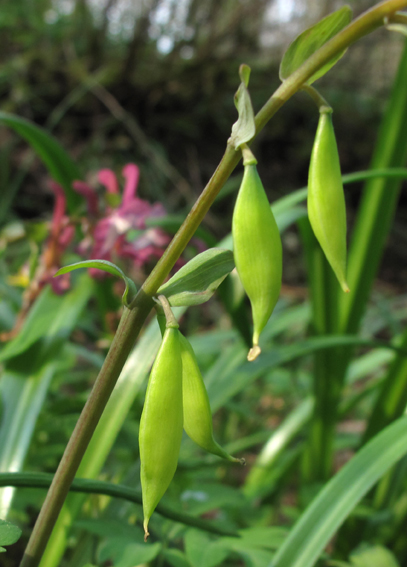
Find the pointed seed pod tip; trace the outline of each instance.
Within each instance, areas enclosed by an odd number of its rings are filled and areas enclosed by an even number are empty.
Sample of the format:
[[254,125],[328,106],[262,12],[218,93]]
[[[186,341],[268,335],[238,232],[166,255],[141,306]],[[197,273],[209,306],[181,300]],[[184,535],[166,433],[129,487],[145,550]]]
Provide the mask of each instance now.
[[253,361],[257,359],[261,352],[261,348],[257,345],[254,345],[250,350],[247,356],[247,360],[249,361]]
[[144,542],[146,543],[150,534],[148,531],[148,522],[144,522],[143,526],[144,530]]
[[184,429],[187,434],[195,443],[208,452],[223,458],[231,462],[238,462],[242,464],[242,459],[235,458],[225,451],[214,439],[211,409],[207,392],[196,358],[195,354],[188,340],[180,333],[180,339],[182,363],[183,403]]

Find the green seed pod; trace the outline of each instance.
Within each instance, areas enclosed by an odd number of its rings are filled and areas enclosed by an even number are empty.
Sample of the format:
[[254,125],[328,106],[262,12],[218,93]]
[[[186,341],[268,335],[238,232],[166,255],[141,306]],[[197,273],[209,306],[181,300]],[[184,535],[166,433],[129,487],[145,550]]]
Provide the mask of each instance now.
[[162,343],[153,366],[149,379],[143,411],[141,415],[139,437],[141,469],[141,480],[143,504],[145,541],[148,537],[148,523],[151,516],[158,503],[167,489],[175,473],[179,454],[183,429],[182,386],[182,368],[181,353],[178,327],[167,327],[164,334]]
[[278,299],[281,287],[282,275],[282,247],[279,231],[266,194],[256,168],[256,161],[253,156],[244,161],[244,174],[237,199],[233,215],[232,228],[235,264],[244,288],[251,302],[254,328],[253,337],[253,346],[248,355],[248,360],[254,360],[260,352],[259,341],[259,336],[269,319]]
[[180,333],[180,340],[182,364],[183,400],[184,428],[189,437],[202,448],[207,451],[233,462],[245,463],[244,459],[237,459],[228,454],[213,438],[213,431],[212,418],[209,400],[205,385],[193,350],[188,340]]
[[346,212],[344,195],[338,151],[331,116],[331,109],[322,107],[310,162],[308,185],[308,212],[309,220],[315,235],[343,290],[349,292],[346,280]]

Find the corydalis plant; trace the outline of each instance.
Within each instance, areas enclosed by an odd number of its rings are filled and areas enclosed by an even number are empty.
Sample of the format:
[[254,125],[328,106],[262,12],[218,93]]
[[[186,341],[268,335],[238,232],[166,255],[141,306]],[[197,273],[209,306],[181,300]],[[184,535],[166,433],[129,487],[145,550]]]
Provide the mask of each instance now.
[[[28,265],[23,268],[23,272],[19,278],[26,287],[23,296],[23,305],[12,331],[2,334],[0,338],[4,341],[9,340],[18,333],[33,303],[45,286],[50,283],[54,292],[60,296],[70,289],[70,273],[65,273],[55,278],[55,274],[62,265],[64,254],[70,251],[79,255],[79,259],[99,259],[125,263],[129,271],[137,273],[144,269],[150,262],[158,259],[163,253],[170,240],[170,236],[161,229],[147,226],[148,219],[167,216],[166,210],[161,203],[151,203],[138,197],[137,193],[140,171],[136,164],[129,163],[121,170],[125,181],[122,195],[117,177],[111,169],[101,169],[97,175],[99,183],[106,188],[105,196],[101,196],[95,188],[83,181],[75,180],[72,185],[75,191],[84,197],[86,204],[86,212],[79,216],[72,217],[68,215],[65,191],[59,184],[52,180],[48,183],[55,197],[49,235],[37,260],[35,270],[30,278]],[[105,278],[107,273],[90,267],[90,275],[95,278]],[[79,241],[75,230],[79,224],[80,230]]]
[[[38,564],[64,499],[93,432],[116,382],[124,363],[145,320],[153,306],[153,298],[199,226],[221,188],[242,157],[230,141],[225,154],[211,179],[189,215],[134,299],[124,311],[119,327],[100,373],[67,447],[33,532],[20,567],[33,567]],[[407,5],[407,0],[387,0],[363,15],[344,29],[336,30],[331,40],[325,44],[330,34],[323,33],[323,41],[313,49],[303,50],[305,56],[296,59],[296,64],[282,84],[255,117],[256,135],[260,131],[282,105],[318,73],[322,75],[349,45],[382,24],[384,16],[391,16],[395,11]]]

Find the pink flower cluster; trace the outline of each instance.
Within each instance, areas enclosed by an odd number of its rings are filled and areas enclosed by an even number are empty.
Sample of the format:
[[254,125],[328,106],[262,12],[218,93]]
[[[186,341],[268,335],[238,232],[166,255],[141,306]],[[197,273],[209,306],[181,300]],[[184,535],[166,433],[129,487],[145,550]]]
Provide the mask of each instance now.
[[[83,181],[74,181],[73,188],[86,199],[88,216],[82,220],[82,228],[84,235],[77,249],[80,255],[87,259],[101,259],[114,261],[119,258],[131,260],[136,267],[140,268],[153,258],[160,258],[171,237],[160,229],[146,226],[146,219],[167,215],[162,203],[152,204],[136,196],[140,173],[137,165],[130,163],[125,166],[122,171],[125,182],[121,200],[118,206],[107,206],[104,211],[100,211],[98,196],[94,188]],[[74,229],[65,213],[66,204],[63,189],[53,181],[50,185],[56,196],[49,246],[53,248],[53,267],[60,257],[74,237]],[[111,169],[103,169],[98,172],[98,180],[105,187],[108,194],[120,196],[119,184],[116,176]],[[54,292],[61,293],[66,290],[70,280],[64,281],[62,276],[52,281]],[[92,268],[90,272],[93,277],[104,277],[104,272]],[[131,238],[132,231],[137,231],[135,237]]]

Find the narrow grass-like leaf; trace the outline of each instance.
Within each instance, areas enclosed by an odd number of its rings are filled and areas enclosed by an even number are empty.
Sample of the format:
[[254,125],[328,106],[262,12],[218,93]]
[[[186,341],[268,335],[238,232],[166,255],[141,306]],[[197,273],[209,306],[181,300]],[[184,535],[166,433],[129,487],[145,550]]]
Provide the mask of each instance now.
[[363,346],[378,348],[387,348],[398,351],[398,347],[391,344],[378,341],[364,339],[351,335],[331,335],[314,337],[285,346],[279,346],[268,352],[264,352],[255,364],[249,363],[242,364],[242,347],[239,348],[235,345],[223,354],[223,369],[211,370],[208,376],[207,387],[212,409],[214,411],[224,406],[227,401],[256,379],[272,369],[316,352],[336,348]]
[[[307,196],[307,187],[303,187],[275,201],[271,206],[277,224],[281,233],[292,223],[306,216],[307,216],[306,209],[296,206],[306,200]],[[407,168],[399,167],[392,167],[390,168],[380,168],[346,174],[342,176],[342,181],[344,185],[377,178],[398,180],[407,179]],[[232,250],[233,246],[232,235],[228,234],[219,244],[220,247]]]
[[125,284],[125,290],[122,297],[122,301],[124,305],[128,306],[137,293],[137,289],[133,281],[125,275],[121,269],[110,261],[99,259],[95,259],[91,260],[87,260],[78,262],[61,268],[55,273],[54,277],[56,277],[81,268],[92,268],[101,270],[111,274],[112,275],[122,278]]
[[327,544],[339,527],[360,501],[385,472],[407,453],[407,417],[403,417],[385,429],[373,439],[343,467],[337,475],[327,483],[312,503],[303,514],[271,562],[270,567],[312,567]]
[[80,179],[81,175],[76,165],[71,159],[55,138],[44,130],[31,122],[18,116],[5,112],[0,112],[0,122],[13,129],[30,144],[35,152],[44,163],[53,179],[63,186],[67,199],[67,205],[70,213],[81,203],[81,198],[72,188],[72,182],[76,179]]
[[[307,60],[310,56],[347,25],[349,24],[352,18],[352,10],[348,5],[343,7],[329,15],[313,26],[304,31],[293,41],[285,53],[280,66],[280,78],[282,81],[286,79]],[[325,74],[344,54],[347,50],[344,50],[323,66],[306,83],[310,84]]]
[[[32,437],[35,425],[51,381],[54,375],[58,365],[51,361],[33,375],[22,375],[3,373],[0,384],[0,392],[4,407],[0,432],[0,471],[21,471]],[[3,515],[7,516],[14,493],[14,488],[7,488],[0,491],[0,508]],[[55,349],[55,355],[60,355],[60,350]]]
[[[378,393],[377,398],[364,435],[363,442],[367,441],[388,424],[399,417],[404,413],[407,403],[407,360],[400,352],[394,359],[385,377],[382,385]],[[406,329],[400,346],[407,349],[407,329]]]
[[[318,334],[335,333],[356,334],[367,303],[394,213],[400,186],[400,180],[383,177],[370,180],[367,184],[359,211],[349,251],[347,282],[351,290],[349,294],[339,294],[334,282],[327,271],[323,261],[318,262],[317,259],[321,254],[307,237],[309,276],[312,283],[313,321],[314,331]],[[308,445],[303,462],[303,473],[306,481],[324,480],[331,474],[333,455],[333,444],[338,406],[347,368],[353,353],[353,347],[344,347],[316,355],[314,377],[316,403]],[[407,157],[407,142],[405,136],[407,125],[407,85],[405,79],[407,68],[407,46],[400,63],[388,109],[382,123],[373,159],[373,167],[382,168],[391,166],[398,167],[404,165]]]
[[[363,314],[380,261],[393,218],[401,186],[401,179],[384,177],[371,180],[366,184],[355,225],[348,258],[348,282],[351,292],[340,297],[340,330],[346,332],[356,332]],[[399,168],[405,165],[407,158],[407,139],[405,135],[407,128],[407,83],[405,79],[407,72],[407,43],[401,58],[401,60],[387,109],[380,128],[372,162],[372,169],[385,168]]]
[[[18,343],[19,335],[15,340],[18,347],[13,351],[9,350],[9,354],[20,355],[17,360],[19,364],[18,371],[10,371],[10,360],[0,383],[0,393],[5,403],[0,430],[0,470],[19,471],[24,462],[39,413],[41,409],[51,380],[55,372],[65,361],[65,356],[61,356],[62,350],[93,290],[93,282],[86,273],[79,280],[77,286],[64,296],[56,296],[48,289],[44,290],[42,296],[37,302],[41,307],[34,306],[34,314],[29,316],[21,334],[24,334],[30,319],[32,328],[39,327],[33,335],[26,332],[25,339]],[[11,502],[13,490],[2,491],[0,499],[0,509],[6,514]],[[33,347],[28,355],[27,350],[31,345]],[[48,325],[43,325],[45,319]],[[42,335],[41,340],[37,339]]]
[[79,279],[75,287],[68,294],[61,296],[54,294],[50,286],[48,286],[43,290],[31,309],[20,333],[3,348],[0,352],[0,362],[4,362],[19,355],[24,352],[40,339],[47,339],[57,335],[66,337],[71,331],[73,326],[76,322],[78,314],[76,307],[81,308],[83,301],[87,301],[87,299],[93,290],[93,281],[87,274]]
[[313,398],[307,398],[292,411],[276,429],[262,449],[245,480],[243,491],[246,496],[251,497],[257,497],[262,491],[269,471],[281,453],[304,426],[311,416],[313,407]]
[[[315,405],[302,465],[303,476],[306,482],[312,482],[324,480],[330,477],[337,417],[336,413],[342,384],[342,376],[338,375],[336,358],[337,348],[318,350],[314,353],[313,390],[315,398]],[[299,224],[301,234],[304,244],[305,256],[307,267],[312,313],[312,334],[326,338],[331,334],[335,333],[338,317],[337,306],[337,298],[339,291],[339,286],[336,278],[312,230],[308,219],[303,219]]]

